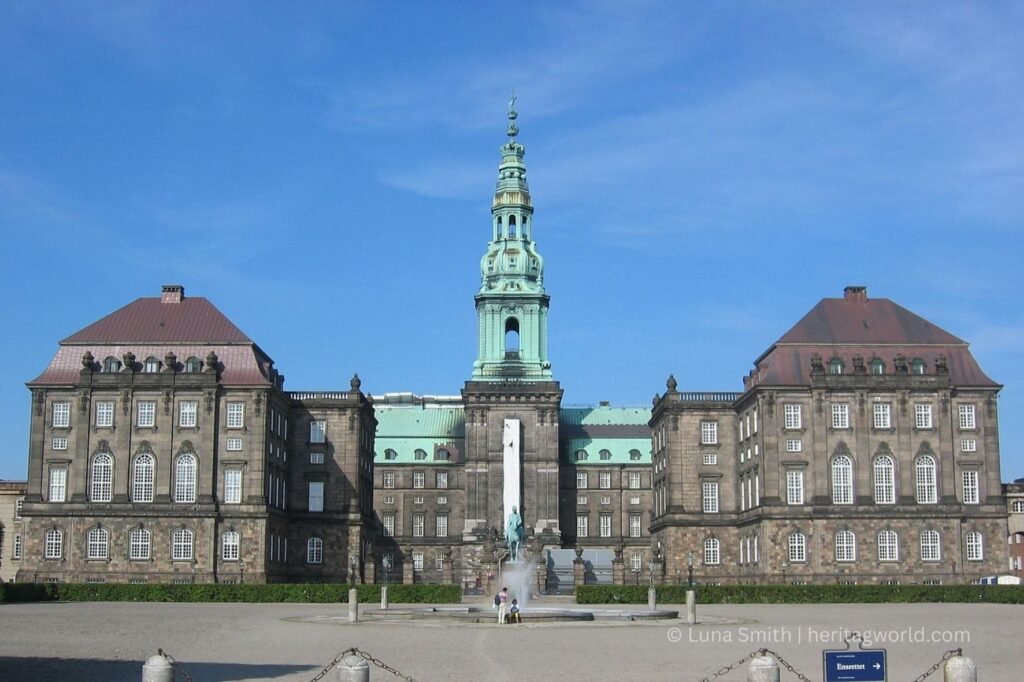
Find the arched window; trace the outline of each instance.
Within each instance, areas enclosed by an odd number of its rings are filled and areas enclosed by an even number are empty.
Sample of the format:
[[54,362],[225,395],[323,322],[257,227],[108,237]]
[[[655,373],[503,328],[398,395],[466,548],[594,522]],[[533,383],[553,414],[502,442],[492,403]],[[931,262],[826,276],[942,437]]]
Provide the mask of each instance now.
[[176,561],[193,559],[193,535],[192,531],[186,528],[180,528],[173,531],[172,536],[172,560]]
[[915,358],[911,364],[911,373],[915,375],[921,375],[925,374],[925,363],[923,359],[919,358]]
[[980,532],[973,531],[966,534],[966,549],[967,559],[971,561],[979,561],[983,560],[983,538]]
[[120,371],[121,364],[119,360],[113,356],[109,356],[103,361],[102,370],[105,373],[116,373]]
[[427,456],[425,451],[421,449],[416,449],[414,452],[414,456],[415,460],[425,460]]
[[891,530],[884,530],[879,533],[877,538],[878,546],[878,561],[898,561],[898,537],[896,532]]
[[921,559],[925,561],[937,561],[941,559],[941,553],[940,536],[937,530],[924,530],[920,536],[920,547]]
[[240,552],[240,537],[238,532],[232,531],[227,531],[222,536],[222,548],[221,555],[223,560],[228,561],[238,561]]
[[156,373],[160,372],[161,366],[161,361],[154,357],[150,356],[145,360],[143,368],[143,373]]
[[385,460],[393,460],[397,459],[397,452],[393,449],[387,448],[384,453]]
[[508,223],[508,238],[516,238],[517,234],[516,217],[513,215],[509,216]]
[[187,359],[184,366],[184,371],[187,373],[198,373],[202,371],[203,362],[199,358],[192,356]]
[[496,222],[496,238],[500,240],[504,238],[503,229],[503,220],[501,216],[498,216]]
[[450,452],[445,448],[440,448],[435,451],[434,459],[438,461],[446,461],[450,460]]
[[194,503],[196,499],[197,471],[197,457],[193,454],[187,453],[179,456],[175,463],[175,476],[174,499],[175,503]]
[[63,540],[63,532],[58,529],[54,528],[46,531],[44,538],[44,555],[46,559],[58,559],[62,558]]
[[915,466],[915,477],[917,502],[921,504],[933,504],[937,502],[936,467],[936,461],[931,455],[921,455],[916,459]]
[[599,455],[600,459],[606,461],[611,459],[611,453],[607,449],[603,449],[599,451]]
[[837,562],[850,562],[856,560],[856,539],[855,535],[852,531],[844,530],[836,533],[835,540],[835,558]]
[[155,471],[155,459],[151,453],[141,453],[135,459],[133,470],[131,500],[136,503],[149,503],[153,501],[154,497]]
[[828,370],[830,374],[843,374],[844,368],[844,363],[842,359],[838,357],[832,357],[829,362]]
[[709,538],[704,540],[704,565],[717,565],[721,563],[720,548],[720,543],[718,539],[714,538]]
[[107,453],[100,453],[95,456],[92,463],[90,481],[91,481],[90,492],[90,501],[95,502],[111,502],[112,496],[113,456]]
[[831,468],[832,478],[832,495],[834,504],[853,504],[853,468],[852,459],[846,455],[839,455],[833,459]]
[[323,561],[323,540],[317,537],[308,538],[307,545],[307,555],[306,560],[308,564],[321,564]]
[[575,452],[575,461],[579,462],[582,461],[586,461],[588,457],[588,452],[584,449],[580,449]]
[[871,373],[874,375],[885,375],[885,365],[884,361],[880,358],[875,357],[871,362]]
[[629,451],[629,456],[631,461],[640,461],[642,456],[639,450],[634,449]]
[[789,535],[789,561],[798,563],[806,561],[806,536],[802,533],[797,532]]
[[505,323],[505,347],[504,347],[506,355],[512,354],[513,356],[517,356],[520,350],[519,327],[519,321],[514,317],[508,317]]
[[1014,513],[1024,513],[1024,500],[1013,500],[1011,504],[1011,511]]
[[141,528],[133,528],[129,534],[129,556],[130,560],[149,560],[151,552],[151,536],[148,530]]
[[109,544],[108,540],[109,536],[107,530],[99,527],[96,527],[89,530],[87,536],[87,559],[106,559],[108,555],[108,550]]
[[874,495],[876,504],[895,504],[895,488],[894,461],[892,457],[888,455],[881,455],[875,458],[873,467],[874,481]]

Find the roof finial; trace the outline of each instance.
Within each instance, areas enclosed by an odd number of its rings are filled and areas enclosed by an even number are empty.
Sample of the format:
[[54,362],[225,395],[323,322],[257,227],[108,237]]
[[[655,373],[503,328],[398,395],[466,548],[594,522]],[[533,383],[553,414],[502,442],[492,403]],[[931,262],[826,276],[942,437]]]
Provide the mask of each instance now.
[[515,109],[515,105],[517,98],[513,90],[513,92],[508,104],[508,113],[507,115],[510,122],[507,129],[507,134],[514,142],[519,130],[515,122],[518,115]]

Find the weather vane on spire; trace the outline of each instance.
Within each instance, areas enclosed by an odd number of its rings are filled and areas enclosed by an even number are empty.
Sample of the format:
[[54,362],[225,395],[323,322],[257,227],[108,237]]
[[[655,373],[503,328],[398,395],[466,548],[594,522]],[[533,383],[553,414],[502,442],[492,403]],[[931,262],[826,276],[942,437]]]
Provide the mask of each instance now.
[[517,98],[513,90],[513,92],[508,104],[508,113],[507,115],[510,122],[507,129],[507,134],[513,142],[519,131],[518,127],[515,122],[518,115],[515,109],[515,105]]

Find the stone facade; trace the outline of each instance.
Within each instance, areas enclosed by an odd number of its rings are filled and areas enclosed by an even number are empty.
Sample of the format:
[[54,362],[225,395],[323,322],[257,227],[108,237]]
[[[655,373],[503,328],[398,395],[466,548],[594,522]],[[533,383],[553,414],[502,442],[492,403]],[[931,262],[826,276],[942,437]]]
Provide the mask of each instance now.
[[1013,482],[1004,486],[1004,492],[1006,497],[1008,513],[1008,532],[1007,536],[1008,564],[1010,573],[1024,579],[1024,479],[1018,479]]
[[24,534],[22,514],[22,507],[27,488],[25,481],[0,481],[0,581],[7,582],[13,581],[20,566],[24,551]]

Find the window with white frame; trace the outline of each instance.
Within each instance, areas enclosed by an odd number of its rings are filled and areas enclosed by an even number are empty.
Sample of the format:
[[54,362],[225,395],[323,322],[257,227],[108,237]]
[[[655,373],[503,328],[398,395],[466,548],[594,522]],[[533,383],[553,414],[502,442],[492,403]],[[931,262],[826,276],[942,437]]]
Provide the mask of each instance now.
[[915,466],[915,478],[917,502],[920,504],[933,504],[937,502],[936,465],[935,459],[929,455],[921,455],[916,459]]
[[13,542],[12,557],[13,560],[19,560],[22,558],[23,548],[23,538],[21,534],[15,534],[13,538]]
[[875,429],[891,429],[891,405],[888,403],[875,403],[873,409],[873,424]]
[[227,531],[222,536],[222,544],[221,555],[223,560],[228,561],[238,561],[240,554],[240,536],[238,532],[234,531]]
[[395,533],[395,524],[396,514],[392,512],[382,514],[383,534],[386,537],[393,537]]
[[435,537],[448,537],[448,515],[443,513],[438,513],[435,517]]
[[612,514],[600,514],[599,521],[599,525],[600,537],[606,538],[611,536],[612,526]]
[[193,428],[197,426],[198,403],[195,401],[183,401],[179,403],[179,413],[178,418],[179,427],[186,428]]
[[784,428],[789,429],[798,429],[802,428],[802,406],[799,404],[784,404]]
[[852,460],[849,456],[843,455],[839,455],[834,458],[831,465],[832,481],[832,492],[833,504],[853,504],[853,465]]
[[959,423],[960,429],[976,429],[976,415],[975,406],[971,404],[959,406]]
[[96,406],[96,418],[95,425],[98,427],[113,427],[114,401],[97,401]]
[[720,544],[719,539],[713,538],[707,538],[704,542],[704,565],[717,565],[721,563]]
[[636,573],[642,571],[642,555],[635,552],[630,554],[630,570]]
[[631,513],[629,516],[629,536],[635,538],[641,537],[642,533],[642,514],[638,513]]
[[324,452],[320,451],[310,452],[310,464],[323,464],[325,460],[325,456]]
[[717,453],[712,452],[710,453],[703,453],[703,461],[702,459],[704,465],[717,465]]
[[588,497],[584,495],[580,495],[577,499],[577,504],[580,505],[586,505],[588,502]]
[[600,500],[600,504],[603,505],[610,505],[611,503],[611,497],[606,495],[605,496],[601,496]]
[[894,459],[888,455],[881,455],[876,457],[873,464],[874,492],[874,499],[876,504],[895,504],[895,468]]
[[18,519],[22,518],[25,498],[20,497],[15,500],[14,518]]
[[70,425],[70,402],[64,401],[57,401],[52,404],[52,413],[51,426],[55,428],[68,428]]
[[702,484],[703,513],[719,513],[719,486],[718,482],[712,481],[704,481]]
[[962,496],[964,504],[980,504],[979,474],[977,470],[964,470],[962,473]]
[[421,489],[425,487],[425,473],[421,471],[413,472],[413,489]]
[[921,559],[924,561],[937,561],[941,559],[941,553],[940,536],[937,530],[924,530],[920,536],[920,547]]
[[229,451],[242,451],[242,439],[237,437],[227,438],[226,445],[226,449]]
[[310,481],[308,484],[308,512],[324,512],[324,481]]
[[63,542],[63,531],[54,528],[47,531],[44,536],[44,557],[47,559],[58,559],[62,558]]
[[321,538],[317,537],[312,537],[307,540],[307,549],[306,564],[322,564],[323,560],[323,542]]
[[109,453],[99,453],[93,459],[90,474],[90,502],[110,502],[112,498],[113,458]]
[[435,569],[439,571],[443,570],[444,566],[445,557],[443,553],[439,552],[435,554]]
[[382,475],[382,487],[386,489],[391,489],[395,488],[395,472],[384,472]]
[[836,533],[835,540],[835,560],[838,562],[851,562],[856,560],[856,539],[855,535],[852,531],[844,530]]
[[701,444],[708,445],[714,445],[718,444],[718,423],[714,421],[701,421]]
[[58,451],[67,450],[68,446],[68,441],[67,437],[54,437],[52,440],[52,449]]
[[785,446],[786,452],[802,452],[802,439],[786,439]]
[[589,519],[587,515],[583,514],[579,514],[577,517],[577,538],[584,538],[589,536]]
[[132,528],[129,533],[129,560],[149,560],[151,553],[151,539],[150,532],[142,528]]
[[804,472],[799,469],[791,469],[786,471],[786,478],[787,504],[792,505],[800,505],[804,504]]
[[152,427],[155,425],[156,401],[140,401],[137,405],[137,427]]
[[48,502],[64,502],[66,493],[67,469],[63,467],[55,467],[50,469],[49,474],[49,486]]
[[383,497],[383,504],[390,505],[390,504],[394,504],[396,498],[392,495],[386,495],[384,496]]
[[587,472],[577,472],[576,476],[577,484],[577,489],[586,489],[588,486],[588,476]]
[[630,472],[628,476],[628,485],[629,489],[640,489],[641,485],[641,473],[637,472]]
[[600,489],[610,489],[611,485],[611,474],[608,472],[599,472],[599,485]]
[[837,429],[847,429],[850,427],[849,416],[849,405],[844,403],[832,404],[832,428]]
[[789,535],[789,561],[795,563],[802,563],[806,561],[806,536],[798,532]]
[[421,552],[413,552],[413,570],[417,573],[421,573],[424,569],[424,554]]
[[435,474],[435,480],[436,488],[441,489],[448,489],[448,471],[436,471]]
[[153,357],[150,357],[145,360],[143,368],[144,373],[158,373],[161,368],[161,362],[157,359]]
[[980,532],[973,531],[966,534],[966,550],[967,560],[972,561],[979,561],[983,560],[983,538]]
[[196,499],[197,473],[197,457],[189,452],[181,455],[175,460],[175,470],[174,503],[194,503]]
[[898,536],[896,532],[891,530],[884,530],[879,532],[877,540],[878,544],[878,561],[898,561]]
[[172,560],[176,561],[193,559],[193,535],[192,531],[186,528],[180,528],[173,531],[172,536]]
[[977,441],[974,439],[962,439],[960,443],[962,452],[976,452],[977,448]]
[[99,560],[106,559],[108,555],[109,541],[109,535],[107,529],[96,527],[89,530],[87,536],[87,559],[94,560]]
[[244,428],[244,412],[245,404],[242,402],[228,402],[226,406],[227,412],[227,417],[226,424],[227,428]]
[[915,427],[918,429],[931,429],[933,425],[932,418],[932,406],[929,404],[915,404]]
[[325,442],[327,421],[311,421],[309,427],[310,429],[309,442],[319,444]]
[[[1013,500],[1011,507],[1011,512],[1016,513],[1024,513],[1024,500]],[[1019,544],[1019,535],[1016,543]]]
[[154,498],[155,476],[155,457],[149,453],[141,453],[135,457],[133,471],[131,497],[133,503],[152,503]]
[[425,514],[421,513],[414,513],[412,516],[413,537],[424,537],[425,518]]

